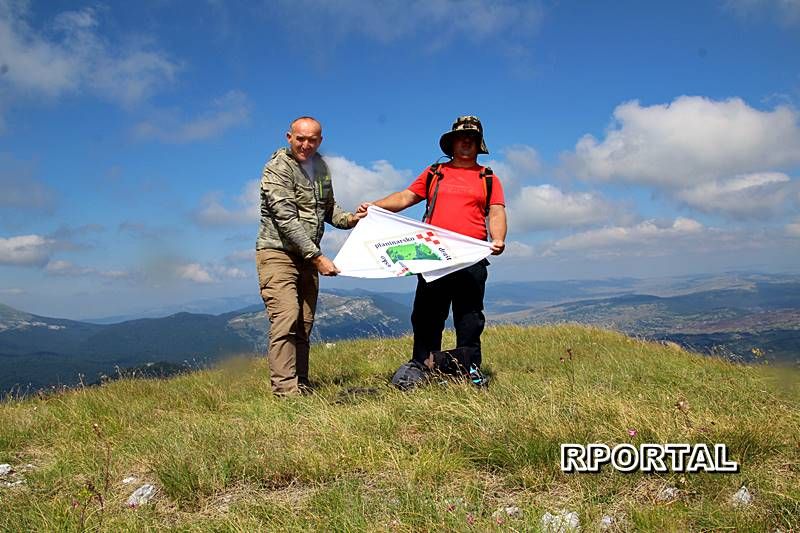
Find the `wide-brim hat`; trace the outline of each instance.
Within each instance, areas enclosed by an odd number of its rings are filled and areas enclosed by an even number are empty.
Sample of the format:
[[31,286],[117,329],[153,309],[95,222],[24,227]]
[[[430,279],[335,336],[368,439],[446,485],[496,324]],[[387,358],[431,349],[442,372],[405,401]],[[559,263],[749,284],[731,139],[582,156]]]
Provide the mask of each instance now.
[[452,145],[455,136],[460,134],[467,133],[475,135],[479,140],[479,145],[478,154],[489,154],[483,136],[483,129],[480,120],[475,116],[459,116],[453,124],[451,130],[443,134],[440,138],[439,144],[443,152],[448,156],[453,157],[453,150]]

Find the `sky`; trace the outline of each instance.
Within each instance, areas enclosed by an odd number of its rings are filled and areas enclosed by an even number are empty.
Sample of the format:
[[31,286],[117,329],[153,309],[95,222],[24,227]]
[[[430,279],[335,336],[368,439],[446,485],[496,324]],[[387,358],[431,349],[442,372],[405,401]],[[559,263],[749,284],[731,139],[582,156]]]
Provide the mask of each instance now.
[[[479,115],[490,153],[478,161],[492,167],[505,189],[509,226],[506,253],[491,260],[490,282],[666,276],[737,271],[800,272],[800,0],[552,2],[485,0],[190,1],[90,2],[0,0],[0,303],[41,315],[80,319],[129,314],[165,305],[226,296],[259,295],[253,255],[259,216],[258,178],[272,151],[284,145],[287,126],[296,116],[313,115],[324,125],[321,151],[331,168],[337,202],[347,209],[402,189],[441,155],[437,141],[458,115]],[[414,288],[411,280],[365,280],[323,278],[320,287],[404,291]],[[348,233],[327,227],[322,251],[333,258]]]

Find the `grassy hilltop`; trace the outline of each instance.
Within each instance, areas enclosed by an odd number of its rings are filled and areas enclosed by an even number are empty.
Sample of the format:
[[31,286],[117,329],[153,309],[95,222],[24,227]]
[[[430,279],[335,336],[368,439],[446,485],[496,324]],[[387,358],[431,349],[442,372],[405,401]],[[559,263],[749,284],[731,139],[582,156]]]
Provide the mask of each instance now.
[[[494,378],[487,392],[459,384],[434,385],[405,394],[388,386],[388,378],[410,351],[410,338],[354,341],[312,349],[312,374],[320,386],[312,396],[280,400],[269,395],[266,361],[247,359],[165,381],[120,381],[43,398],[0,403],[0,463],[9,463],[16,471],[0,478],[0,531],[158,530],[202,531],[367,530],[390,531],[449,530],[464,531],[537,530],[544,512],[575,511],[583,531],[596,531],[604,514],[613,517],[616,530],[791,530],[800,524],[800,379],[797,369],[737,365],[583,326],[520,327],[493,327],[484,334],[485,368]],[[599,474],[561,474],[559,467],[559,444],[568,442],[641,443],[694,442],[725,443],[742,470],[735,474],[621,474],[606,468]],[[142,483],[152,483],[158,490],[152,502],[137,508],[125,507],[127,497]],[[744,484],[754,497],[750,505],[734,506],[729,499]],[[521,512],[496,513],[513,505]],[[666,499],[664,488],[679,490]],[[139,481],[124,485],[130,475]]]

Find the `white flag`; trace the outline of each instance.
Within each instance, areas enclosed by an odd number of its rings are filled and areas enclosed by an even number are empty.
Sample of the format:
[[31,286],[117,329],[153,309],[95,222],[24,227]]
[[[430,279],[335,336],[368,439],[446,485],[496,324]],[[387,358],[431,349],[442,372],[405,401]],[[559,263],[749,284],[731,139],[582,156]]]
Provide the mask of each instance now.
[[359,221],[333,261],[337,268],[341,271],[340,275],[365,278],[379,278],[398,277],[420,274],[429,282],[482,260],[491,253],[490,243],[407,218],[375,206],[370,206],[366,217]]

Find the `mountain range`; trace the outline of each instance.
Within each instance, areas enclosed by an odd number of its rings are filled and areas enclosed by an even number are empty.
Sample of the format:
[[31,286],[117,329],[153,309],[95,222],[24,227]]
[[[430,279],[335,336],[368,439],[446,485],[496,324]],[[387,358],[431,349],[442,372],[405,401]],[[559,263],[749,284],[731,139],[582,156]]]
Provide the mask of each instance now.
[[[490,323],[541,324],[559,322],[579,322],[618,330],[649,339],[676,342],[688,348],[746,362],[765,360],[800,364],[800,276],[742,273],[712,276],[689,276],[656,280],[620,279],[553,282],[497,282],[487,286],[486,311]],[[175,369],[201,367],[232,354],[263,354],[267,345],[268,323],[261,303],[218,314],[180,312],[156,318],[139,318],[112,323],[78,321],[37,316],[0,304],[0,394],[26,392],[54,386],[96,382],[102,376],[116,376],[130,369],[159,363],[159,368]],[[315,343],[374,336],[394,336],[409,332],[412,293],[375,293],[357,289],[321,291],[313,336]],[[234,297],[216,301],[208,300],[187,307],[207,309],[246,302],[246,297]]]
[[[193,367],[201,367],[232,354],[264,353],[267,344],[268,322],[261,304],[217,315],[182,312],[160,318],[135,319],[113,324],[100,324],[37,316],[0,304],[0,395],[13,391],[20,393],[55,386],[71,386],[81,383],[94,383],[102,376],[114,376],[125,369],[158,362]],[[376,336],[393,336],[407,331],[410,327],[408,308],[378,294],[359,296],[343,296],[322,292],[319,299],[317,316],[312,338],[315,342]]]

